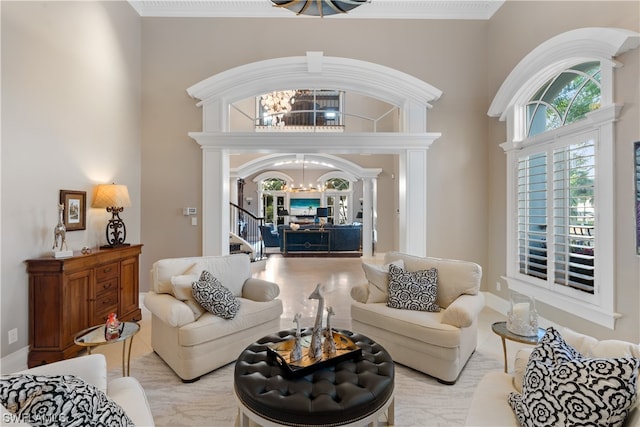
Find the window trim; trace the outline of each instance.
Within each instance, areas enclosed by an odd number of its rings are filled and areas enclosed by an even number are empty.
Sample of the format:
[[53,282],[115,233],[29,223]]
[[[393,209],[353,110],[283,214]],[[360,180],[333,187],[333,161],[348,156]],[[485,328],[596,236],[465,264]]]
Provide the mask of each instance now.
[[[500,144],[507,156],[507,227],[506,274],[503,278],[511,289],[530,295],[551,306],[611,329],[615,329],[615,320],[621,316],[614,311],[615,293],[614,227],[615,223],[614,200],[614,123],[623,106],[614,104],[613,68],[623,66],[613,58],[640,45],[640,33],[619,28],[589,27],[572,30],[558,35],[542,43],[520,61],[501,85],[488,110],[488,115],[507,122],[507,142]],[[517,277],[517,202],[515,195],[517,179],[515,158],[521,148],[548,138],[558,138],[591,130],[598,132],[596,190],[596,199],[598,227],[598,254],[596,258],[598,305],[575,300],[553,291],[545,291]],[[526,139],[526,104],[541,86],[557,74],[572,66],[586,61],[601,61],[601,98],[600,109],[587,114],[585,119]]]
[[[621,316],[614,311],[615,282],[614,235],[614,124],[623,106],[613,104],[588,113],[584,119],[530,138],[522,142],[514,141],[500,145],[507,154],[507,207],[508,211],[507,234],[507,275],[502,277],[512,290],[529,295],[544,303],[611,329],[615,328],[615,320]],[[576,297],[572,296],[573,292],[562,292],[549,288],[545,282],[519,273],[517,241],[517,161],[523,150],[544,144],[554,145],[560,139],[593,133],[599,138],[596,143],[597,163],[595,191],[596,195],[597,217],[596,237],[598,254],[595,258],[596,273],[594,282],[595,286],[593,298]]]

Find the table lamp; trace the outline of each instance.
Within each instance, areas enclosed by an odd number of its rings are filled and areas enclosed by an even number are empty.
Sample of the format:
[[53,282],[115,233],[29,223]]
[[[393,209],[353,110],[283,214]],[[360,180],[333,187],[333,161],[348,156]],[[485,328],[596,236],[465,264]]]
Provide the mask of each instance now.
[[106,208],[107,212],[111,213],[112,217],[108,222],[106,229],[106,233],[107,245],[101,246],[101,249],[128,246],[125,242],[126,238],[126,228],[124,223],[119,216],[119,213],[123,211],[125,207],[131,207],[129,193],[126,185],[118,185],[114,183],[112,184],[102,184],[97,186],[94,201],[91,207],[98,208]]
[[320,227],[321,231],[323,229],[326,222],[326,218],[328,217],[328,208],[326,207],[318,207],[316,210],[316,217],[320,219]]

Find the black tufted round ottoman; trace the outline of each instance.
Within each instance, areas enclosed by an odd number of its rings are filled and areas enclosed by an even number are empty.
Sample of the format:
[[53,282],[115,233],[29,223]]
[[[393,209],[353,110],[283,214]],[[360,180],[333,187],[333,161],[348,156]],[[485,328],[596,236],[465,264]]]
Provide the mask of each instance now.
[[[305,376],[298,378],[287,377],[282,367],[268,361],[267,346],[294,337],[295,329],[266,336],[246,348],[237,359],[234,377],[235,393],[240,405],[240,426],[246,426],[249,418],[264,426],[280,425],[291,426],[336,426],[376,424],[378,418],[386,409],[389,425],[393,424],[394,363],[385,349],[367,337],[353,332],[339,330],[362,349],[362,357],[355,360],[342,361],[332,366],[321,368]],[[305,329],[303,335],[312,333],[310,329]]]

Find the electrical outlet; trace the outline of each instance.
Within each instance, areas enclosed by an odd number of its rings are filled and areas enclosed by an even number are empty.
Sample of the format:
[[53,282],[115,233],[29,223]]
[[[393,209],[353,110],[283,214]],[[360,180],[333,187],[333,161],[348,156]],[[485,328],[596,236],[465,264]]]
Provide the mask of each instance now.
[[197,217],[192,217],[191,220],[191,225],[193,226],[197,226]]
[[17,328],[15,328],[8,331],[8,344],[12,344],[18,341],[18,332]]
[[496,284],[496,289],[497,291],[501,291],[501,282],[497,281]]

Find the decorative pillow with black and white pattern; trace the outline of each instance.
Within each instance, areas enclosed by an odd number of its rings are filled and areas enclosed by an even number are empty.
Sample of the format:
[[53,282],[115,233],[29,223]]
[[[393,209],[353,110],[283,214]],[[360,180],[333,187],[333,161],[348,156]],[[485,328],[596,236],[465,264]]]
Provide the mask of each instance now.
[[135,426],[121,407],[109,398],[105,393],[83,380],[72,375],[47,375],[15,374],[0,377],[0,401],[7,410],[15,415],[17,420],[36,426]]
[[582,357],[582,355],[564,340],[559,331],[552,327],[548,327],[545,334],[534,348],[528,360],[537,360],[547,364],[556,364]]
[[522,393],[511,393],[507,399],[514,411],[521,426],[621,426],[637,398],[638,369],[640,365],[640,360],[636,358],[583,358],[578,352],[565,342],[555,329],[550,328],[536,348],[529,361],[524,377]]
[[440,307],[436,304],[438,272],[436,268],[411,272],[390,263],[389,268],[389,296],[386,305],[392,308],[434,312],[440,311]]
[[203,270],[199,280],[192,283],[192,289],[193,295],[197,302],[205,309],[213,314],[226,319],[233,319],[236,315],[240,306],[240,302],[232,293],[229,289],[223,286],[210,272]]

